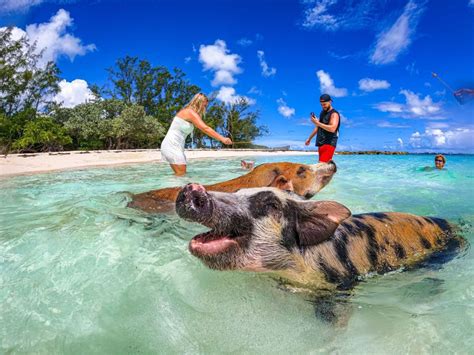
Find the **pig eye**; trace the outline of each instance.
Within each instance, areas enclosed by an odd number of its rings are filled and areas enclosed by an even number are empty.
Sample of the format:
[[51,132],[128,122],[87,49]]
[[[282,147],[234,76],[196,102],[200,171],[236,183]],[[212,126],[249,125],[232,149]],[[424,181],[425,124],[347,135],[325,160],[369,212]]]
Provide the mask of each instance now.
[[263,191],[254,195],[249,198],[249,209],[253,217],[256,218],[264,217],[270,214],[279,213],[282,209],[282,203],[274,193],[270,191]]
[[303,176],[304,178],[307,169],[305,167],[301,166],[297,171],[297,176],[302,178]]

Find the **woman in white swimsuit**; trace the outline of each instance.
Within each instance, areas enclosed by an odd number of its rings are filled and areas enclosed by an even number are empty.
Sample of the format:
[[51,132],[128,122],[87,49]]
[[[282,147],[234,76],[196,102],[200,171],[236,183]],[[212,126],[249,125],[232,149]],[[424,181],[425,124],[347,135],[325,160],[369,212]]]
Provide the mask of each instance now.
[[202,120],[202,116],[205,112],[208,104],[208,98],[203,94],[198,92],[187,105],[176,114],[161,145],[161,153],[162,159],[168,162],[176,175],[181,176],[185,174],[187,161],[184,152],[185,141],[187,136],[193,132],[194,126],[210,137],[220,141],[224,144],[228,145],[232,144],[232,140],[221,135],[209,126]]

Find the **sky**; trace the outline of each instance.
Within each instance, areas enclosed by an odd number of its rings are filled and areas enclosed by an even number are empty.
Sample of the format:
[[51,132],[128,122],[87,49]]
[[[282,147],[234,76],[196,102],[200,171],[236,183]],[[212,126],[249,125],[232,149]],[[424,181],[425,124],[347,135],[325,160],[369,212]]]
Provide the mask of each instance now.
[[[133,1],[111,0],[0,0],[0,27],[13,26],[15,36],[25,35],[43,51],[42,61],[54,60],[61,71],[61,91],[55,99],[70,107],[91,99],[90,85],[106,85],[108,76],[106,69],[113,66],[117,59],[129,55],[148,60],[152,65],[181,68],[190,82],[199,86],[205,93],[225,102],[231,102],[241,96],[248,98],[252,111],[259,111],[258,124],[268,126],[269,134],[256,139],[255,143],[275,147],[290,145],[293,149],[316,149],[303,145],[314,127],[310,120],[310,112],[320,113],[319,97],[323,92],[332,95],[334,108],[340,112],[342,122],[337,150],[396,150],[419,152],[474,153],[474,100],[461,106],[454,98],[451,89],[474,88],[474,0],[358,0],[224,0],[202,1],[143,0]],[[431,75],[436,72],[448,87]]]

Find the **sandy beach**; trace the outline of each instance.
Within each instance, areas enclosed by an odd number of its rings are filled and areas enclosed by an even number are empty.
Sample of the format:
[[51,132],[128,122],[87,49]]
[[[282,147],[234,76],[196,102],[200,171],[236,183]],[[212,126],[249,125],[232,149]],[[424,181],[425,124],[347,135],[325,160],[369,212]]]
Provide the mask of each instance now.
[[[78,151],[28,154],[13,154],[0,158],[0,176],[11,176],[45,172],[72,169],[78,169],[95,167],[141,163],[151,162],[164,163],[161,159],[161,154],[159,150],[118,150],[116,151],[94,151],[88,152]],[[270,151],[266,150],[230,149],[223,149],[219,150],[187,150],[186,155],[188,159],[200,159],[236,157],[265,156],[272,156],[316,155],[317,153],[313,151]]]

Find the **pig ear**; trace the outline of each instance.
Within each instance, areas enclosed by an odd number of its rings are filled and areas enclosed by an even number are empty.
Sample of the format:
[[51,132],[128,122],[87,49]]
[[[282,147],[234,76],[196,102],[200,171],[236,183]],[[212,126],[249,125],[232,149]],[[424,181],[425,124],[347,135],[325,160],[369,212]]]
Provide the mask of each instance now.
[[293,192],[294,190],[292,181],[287,179],[284,175],[279,175],[270,186],[275,187],[282,190],[289,191]]
[[333,201],[324,201],[312,202],[313,201],[303,203],[303,208],[300,212],[297,221],[297,229],[300,247],[306,247],[318,244],[331,238],[339,225],[342,221],[351,216],[351,213],[349,209],[343,205]]

